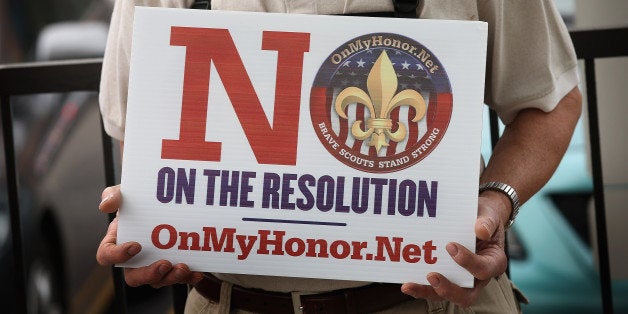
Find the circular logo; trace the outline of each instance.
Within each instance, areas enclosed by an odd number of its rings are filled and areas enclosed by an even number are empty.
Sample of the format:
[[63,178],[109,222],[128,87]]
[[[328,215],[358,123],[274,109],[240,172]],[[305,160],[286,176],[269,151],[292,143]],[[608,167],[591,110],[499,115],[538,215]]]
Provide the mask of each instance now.
[[331,53],[321,66],[312,86],[310,111],[313,126],[321,143],[339,161],[358,170],[376,173],[386,173],[405,169],[417,163],[430,154],[444,136],[451,117],[453,101],[449,79],[443,66],[430,50],[412,39],[401,35],[386,33],[375,33],[361,36],[348,41]]

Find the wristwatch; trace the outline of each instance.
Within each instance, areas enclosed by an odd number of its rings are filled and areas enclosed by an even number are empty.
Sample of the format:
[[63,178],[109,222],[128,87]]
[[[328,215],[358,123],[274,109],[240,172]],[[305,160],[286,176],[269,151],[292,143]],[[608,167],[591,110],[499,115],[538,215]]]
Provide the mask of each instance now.
[[506,223],[505,228],[507,229],[513,224],[515,219],[518,214],[520,205],[518,195],[513,187],[505,183],[499,182],[486,182],[488,183],[481,184],[479,188],[479,193],[488,190],[493,190],[502,193],[508,197],[510,201],[512,206],[512,210],[509,218]]

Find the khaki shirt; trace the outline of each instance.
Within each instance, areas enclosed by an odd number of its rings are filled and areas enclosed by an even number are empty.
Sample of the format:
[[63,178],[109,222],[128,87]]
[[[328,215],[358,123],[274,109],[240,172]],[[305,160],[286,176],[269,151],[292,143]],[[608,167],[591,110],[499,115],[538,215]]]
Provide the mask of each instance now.
[[[509,124],[520,110],[527,108],[537,108],[547,112],[553,110],[561,99],[578,84],[577,65],[574,50],[564,23],[550,0],[514,0],[504,1],[482,0],[425,0],[420,12],[420,18],[433,19],[477,20],[489,22],[489,27],[485,103],[497,112],[504,123]],[[190,7],[192,0],[116,0],[103,65],[100,93],[100,105],[106,131],[116,139],[123,140],[126,110],[134,5],[182,8]],[[212,9],[290,13],[323,14],[338,14],[394,11],[392,1],[354,0],[248,0],[244,1],[224,0],[212,0]],[[245,275],[215,274],[220,278],[238,285],[273,291],[287,291],[318,292],[360,286],[367,283],[361,282]]]

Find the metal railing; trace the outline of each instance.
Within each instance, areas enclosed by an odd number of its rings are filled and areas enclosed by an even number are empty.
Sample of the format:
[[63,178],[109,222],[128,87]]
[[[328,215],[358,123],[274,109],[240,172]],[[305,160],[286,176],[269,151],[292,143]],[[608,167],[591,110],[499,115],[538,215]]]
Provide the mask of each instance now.
[[[26,95],[42,93],[64,93],[78,91],[99,91],[102,63],[102,59],[79,60],[0,65],[0,109],[4,147],[8,200],[10,212],[11,237],[13,241],[13,258],[15,298],[16,312],[21,313],[27,313],[26,286],[26,272],[24,268],[24,255],[22,240],[20,214],[20,206],[18,198],[18,177],[16,171],[16,155],[13,131],[13,124],[11,100],[12,96]],[[112,144],[112,140],[101,127],[105,176],[103,187],[115,185],[116,179]],[[122,268],[112,267],[115,295],[115,305],[116,313],[127,313],[127,306],[126,287]],[[176,284],[173,288],[174,307],[177,313],[182,313],[187,291],[185,286]],[[115,218],[115,214],[109,214],[109,222]]]
[[[5,154],[7,188],[11,222],[11,233],[13,242],[15,302],[19,313],[25,313],[27,309],[24,266],[20,216],[20,206],[18,198],[18,182],[16,169],[11,100],[11,96],[42,93],[59,93],[77,91],[98,91],[102,63],[98,58],[88,60],[6,65],[0,65],[0,108]],[[591,148],[591,155],[596,213],[599,269],[604,313],[612,313],[613,309],[605,214],[604,193],[599,136],[599,124],[597,112],[597,101],[595,71],[595,59],[611,57],[628,56],[628,28],[617,28],[613,29],[577,31],[570,32],[579,59],[585,59],[585,66]],[[102,131],[104,155],[106,186],[115,185],[115,177],[111,138]],[[126,299],[124,278],[121,269],[113,267],[116,298],[117,313],[126,313]],[[182,313],[186,292],[185,286],[179,286],[174,289],[174,305],[176,313]],[[499,136],[496,114],[491,113],[491,136],[494,144]]]
[[[4,147],[4,152],[7,187],[13,253],[14,280],[13,285],[15,293],[14,297],[16,312],[21,313],[27,313],[26,292],[26,273],[24,269],[24,253],[22,241],[19,199],[15,144],[14,145],[11,97],[13,96],[43,93],[62,93],[76,91],[97,91],[99,87],[100,73],[102,65],[101,60],[85,60],[78,61],[0,65],[0,109]],[[106,167],[113,165],[112,160],[105,153]],[[109,139],[109,146],[108,155],[111,156],[111,140]],[[109,184],[113,182],[105,182]]]

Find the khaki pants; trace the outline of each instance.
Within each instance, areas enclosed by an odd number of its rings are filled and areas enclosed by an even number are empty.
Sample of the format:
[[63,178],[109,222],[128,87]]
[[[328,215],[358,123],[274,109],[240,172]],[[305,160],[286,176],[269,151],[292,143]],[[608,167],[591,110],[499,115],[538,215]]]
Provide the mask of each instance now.
[[[485,287],[475,304],[469,308],[465,309],[459,307],[449,302],[443,301],[432,301],[421,299],[417,299],[402,303],[392,308],[378,313],[413,313],[493,313],[498,314],[521,313],[519,302],[527,302],[523,296],[504,274],[497,279],[492,279],[490,283]],[[205,298],[192,289],[187,300],[185,310],[186,314],[210,313],[223,314],[249,314],[249,312],[236,309],[230,310],[230,284],[223,284],[221,295],[220,302],[214,302]]]

